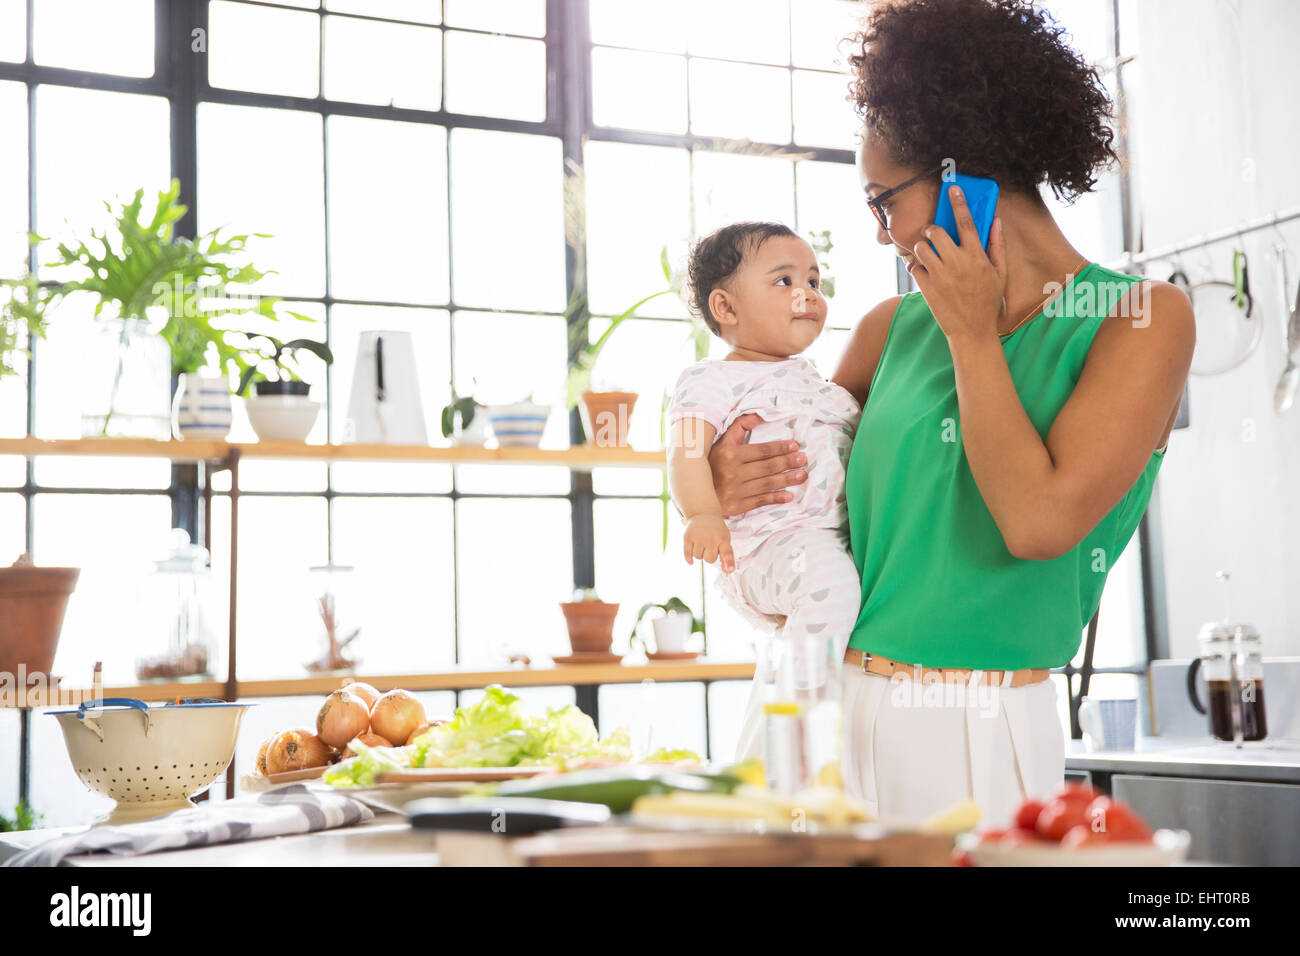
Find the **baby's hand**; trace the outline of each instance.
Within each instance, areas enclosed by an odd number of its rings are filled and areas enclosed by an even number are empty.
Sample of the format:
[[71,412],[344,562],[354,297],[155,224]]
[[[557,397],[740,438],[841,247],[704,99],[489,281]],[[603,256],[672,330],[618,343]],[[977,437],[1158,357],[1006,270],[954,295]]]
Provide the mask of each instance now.
[[684,553],[688,564],[693,564],[693,558],[700,558],[707,563],[712,563],[720,557],[722,570],[727,574],[735,570],[735,562],[730,539],[730,533],[724,519],[718,515],[700,515],[692,518],[687,522],[684,534]]

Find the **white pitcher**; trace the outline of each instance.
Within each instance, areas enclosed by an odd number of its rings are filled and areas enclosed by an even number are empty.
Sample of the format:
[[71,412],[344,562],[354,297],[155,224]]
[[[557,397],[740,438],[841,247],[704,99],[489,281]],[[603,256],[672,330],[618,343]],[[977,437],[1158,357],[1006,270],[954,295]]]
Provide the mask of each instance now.
[[366,331],[361,333],[343,437],[344,443],[428,445],[428,439],[415,362],[411,333],[396,331]]

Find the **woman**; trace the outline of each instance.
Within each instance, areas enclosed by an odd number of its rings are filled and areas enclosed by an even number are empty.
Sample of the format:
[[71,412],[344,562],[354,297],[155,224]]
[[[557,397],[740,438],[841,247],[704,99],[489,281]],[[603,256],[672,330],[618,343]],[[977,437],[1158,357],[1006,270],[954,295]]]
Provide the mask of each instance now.
[[[1022,798],[1053,793],[1063,784],[1064,738],[1049,669],[1069,663],[1099,602],[1104,579],[1140,521],[1177,412],[1195,346],[1191,304],[1176,286],[1108,271],[1069,244],[1038,194],[1043,181],[1066,199],[1093,189],[1093,171],[1113,160],[1108,101],[1095,73],[1060,39],[1060,30],[1024,0],[905,0],[874,7],[855,39],[853,98],[865,122],[857,165],[881,242],[902,258],[921,291],[885,299],[859,322],[833,378],[864,405],[847,478],[851,546],[861,579],[861,608],[843,670],[846,787],[878,813],[920,817],[970,797],[980,804],[987,826],[1007,825]],[[758,415],[735,422],[709,455],[719,499],[727,515],[790,500],[807,462],[785,442],[743,444]],[[943,172],[954,169],[999,181],[998,211],[985,253],[962,198],[953,190],[960,246],[933,225]]]

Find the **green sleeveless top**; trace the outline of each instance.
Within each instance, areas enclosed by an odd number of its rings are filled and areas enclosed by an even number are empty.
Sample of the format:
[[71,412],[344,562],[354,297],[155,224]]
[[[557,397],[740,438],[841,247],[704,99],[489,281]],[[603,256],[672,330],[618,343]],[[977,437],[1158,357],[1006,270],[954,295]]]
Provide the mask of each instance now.
[[[987,670],[1057,667],[1068,663],[1077,651],[1085,627],[1097,609],[1106,575],[1127,544],[1146,508],[1165,450],[1156,451],[1130,491],[1071,552],[1049,561],[1017,559],[1010,552],[974,480],[961,441],[958,403],[950,348],[921,293],[905,294],[895,311],[856,435],[845,478],[852,554],[861,578],[862,606],[848,646],[908,663]],[[1082,270],[1046,308],[1002,341],[1012,379],[1030,420],[1044,439],[1076,384],[1097,329],[1125,291],[1142,277],[1123,274],[1093,263]]]

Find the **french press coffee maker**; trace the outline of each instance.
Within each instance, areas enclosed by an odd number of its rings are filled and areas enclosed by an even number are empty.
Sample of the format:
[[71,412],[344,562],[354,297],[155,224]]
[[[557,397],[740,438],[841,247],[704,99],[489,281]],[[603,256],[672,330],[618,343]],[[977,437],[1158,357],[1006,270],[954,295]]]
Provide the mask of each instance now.
[[[1198,712],[1208,715],[1211,733],[1215,738],[1240,744],[1244,741],[1256,741],[1265,739],[1267,732],[1262,683],[1262,645],[1259,633],[1251,624],[1230,622],[1226,614],[1224,622],[1207,622],[1197,634],[1201,652],[1188,669],[1187,685],[1192,704]],[[1198,670],[1203,674],[1208,696],[1208,708],[1200,702],[1196,678]],[[1225,606],[1228,573],[1220,571],[1217,575],[1225,584]]]

